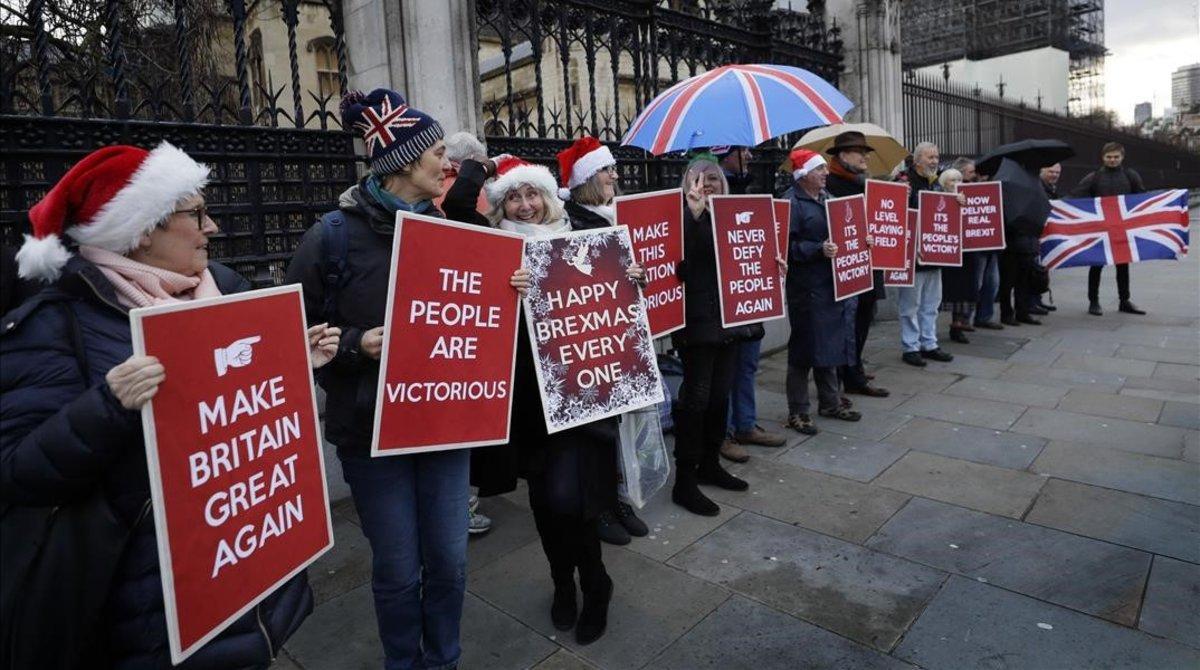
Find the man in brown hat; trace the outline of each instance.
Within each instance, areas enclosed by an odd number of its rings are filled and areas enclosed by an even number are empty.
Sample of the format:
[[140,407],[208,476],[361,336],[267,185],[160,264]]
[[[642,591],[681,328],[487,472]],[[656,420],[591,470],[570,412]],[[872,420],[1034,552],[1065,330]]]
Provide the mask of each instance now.
[[[836,136],[833,145],[825,151],[833,158],[829,164],[829,173],[825,189],[834,197],[860,195],[865,192],[865,182],[868,176],[868,154],[874,150],[867,144],[864,134],[856,131],[847,131]],[[885,389],[872,386],[862,364],[862,354],[876,310],[876,302],[886,296],[882,270],[874,273],[874,290],[860,295],[855,319],[856,365],[840,367],[839,375],[845,392],[876,397],[886,397],[890,393]]]

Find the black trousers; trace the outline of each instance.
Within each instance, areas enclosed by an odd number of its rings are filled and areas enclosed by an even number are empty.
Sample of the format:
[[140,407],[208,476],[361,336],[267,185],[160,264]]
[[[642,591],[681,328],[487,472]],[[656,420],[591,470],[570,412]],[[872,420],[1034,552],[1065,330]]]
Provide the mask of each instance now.
[[1029,316],[1030,298],[1030,277],[1037,255],[1004,250],[1000,257],[1000,280],[998,300],[1002,319],[1012,319],[1015,313],[1016,318],[1025,318]]
[[[1116,268],[1116,279],[1119,300],[1123,302],[1130,300],[1129,272],[1129,268],[1128,264],[1119,264],[1115,266]],[[1098,302],[1099,298],[1099,287],[1103,266],[1093,266],[1089,268],[1088,283],[1088,299],[1092,302]]]
[[693,468],[707,461],[717,462],[720,447],[726,437],[728,403],[736,368],[738,343],[714,345],[695,345],[682,348],[679,353],[683,364],[683,378],[679,393],[679,402],[675,409],[675,458],[678,468]]
[[552,578],[556,584],[573,582],[575,570],[578,569],[580,587],[585,592],[602,590],[607,575],[602,559],[602,554],[596,519],[584,519],[580,512],[582,506],[577,473],[571,469],[571,456],[553,461],[555,465],[538,475],[528,479],[530,503],[539,537],[550,565]]
[[868,383],[863,365],[863,353],[877,308],[877,297],[874,290],[859,295],[855,318],[856,362],[854,366],[840,366],[839,371],[839,377],[845,389],[860,389],[866,387]]

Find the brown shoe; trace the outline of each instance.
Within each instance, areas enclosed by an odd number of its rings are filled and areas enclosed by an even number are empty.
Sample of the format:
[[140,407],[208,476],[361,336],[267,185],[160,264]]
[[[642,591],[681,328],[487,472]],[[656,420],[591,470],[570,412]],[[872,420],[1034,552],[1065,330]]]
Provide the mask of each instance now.
[[741,444],[756,445],[768,447],[778,447],[786,445],[786,440],[783,436],[765,431],[761,426],[756,425],[748,432],[734,434],[734,440]]
[[743,463],[749,461],[750,455],[738,443],[730,439],[726,439],[722,444],[720,448],[720,455],[727,460],[737,463]]

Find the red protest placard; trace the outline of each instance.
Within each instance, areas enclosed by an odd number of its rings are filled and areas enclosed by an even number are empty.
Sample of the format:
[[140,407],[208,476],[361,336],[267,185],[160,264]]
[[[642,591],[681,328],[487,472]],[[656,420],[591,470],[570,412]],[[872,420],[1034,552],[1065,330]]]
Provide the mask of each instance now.
[[907,209],[906,242],[906,257],[904,270],[889,270],[884,272],[884,282],[885,286],[906,287],[912,287],[915,283],[915,272],[916,256],[918,247],[915,241],[918,237],[918,209]]
[[397,216],[385,323],[385,333],[374,421],[372,457],[505,443],[508,439],[520,297],[508,282],[522,261],[524,239],[517,234],[403,212]]
[[871,257],[872,267],[878,270],[903,270],[906,251],[905,224],[908,196],[908,184],[867,179],[865,192],[867,231],[872,237]]
[[532,284],[525,298],[525,312],[547,429],[551,433],[662,402],[663,396],[657,358],[638,288],[625,274],[632,261],[632,245],[626,226],[614,226],[526,240],[526,264],[532,275]]
[[134,353],[158,357],[167,374],[156,396],[141,410],[172,662],[178,664],[333,546],[332,529],[301,289],[294,285],[216,298],[131,310]]
[[632,238],[634,258],[645,269],[647,282],[643,292],[651,333],[655,339],[685,326],[685,302],[683,285],[676,273],[677,266],[684,257],[683,232],[683,194],[681,188],[617,197],[614,202],[617,222],[628,227]]
[[955,194],[930,191],[921,191],[919,195],[919,258],[922,265],[933,266],[962,266],[962,245],[961,241],[962,225],[960,207]]
[[712,217],[717,264],[718,292],[724,327],[761,322],[784,316],[784,293],[776,259],[779,253],[775,225],[775,207],[770,195],[727,195],[710,197],[709,207]]
[[787,199],[773,199],[777,240],[777,246],[779,254],[786,259],[789,247],[791,201]]
[[1005,240],[1001,182],[979,182],[958,185],[958,191],[964,195],[967,202],[961,206],[962,230],[962,245],[964,251],[1001,250],[1006,246]]
[[871,251],[867,243],[865,203],[864,195],[856,195],[839,198],[832,198],[825,201],[830,241],[837,245],[838,251],[831,261],[834,283],[834,300],[839,301],[873,290],[873,278],[871,264]]

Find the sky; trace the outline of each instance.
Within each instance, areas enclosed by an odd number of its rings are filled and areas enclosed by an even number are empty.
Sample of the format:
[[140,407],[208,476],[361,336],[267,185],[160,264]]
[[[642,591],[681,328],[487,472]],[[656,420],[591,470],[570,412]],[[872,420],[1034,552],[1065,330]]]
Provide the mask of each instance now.
[[1142,102],[1153,102],[1153,114],[1158,117],[1170,103],[1171,75],[1179,66],[1200,62],[1200,0],[1106,0],[1105,5],[1105,42],[1109,52],[1105,64],[1105,83],[1106,107],[1118,113],[1121,122],[1132,123],[1135,104]]

